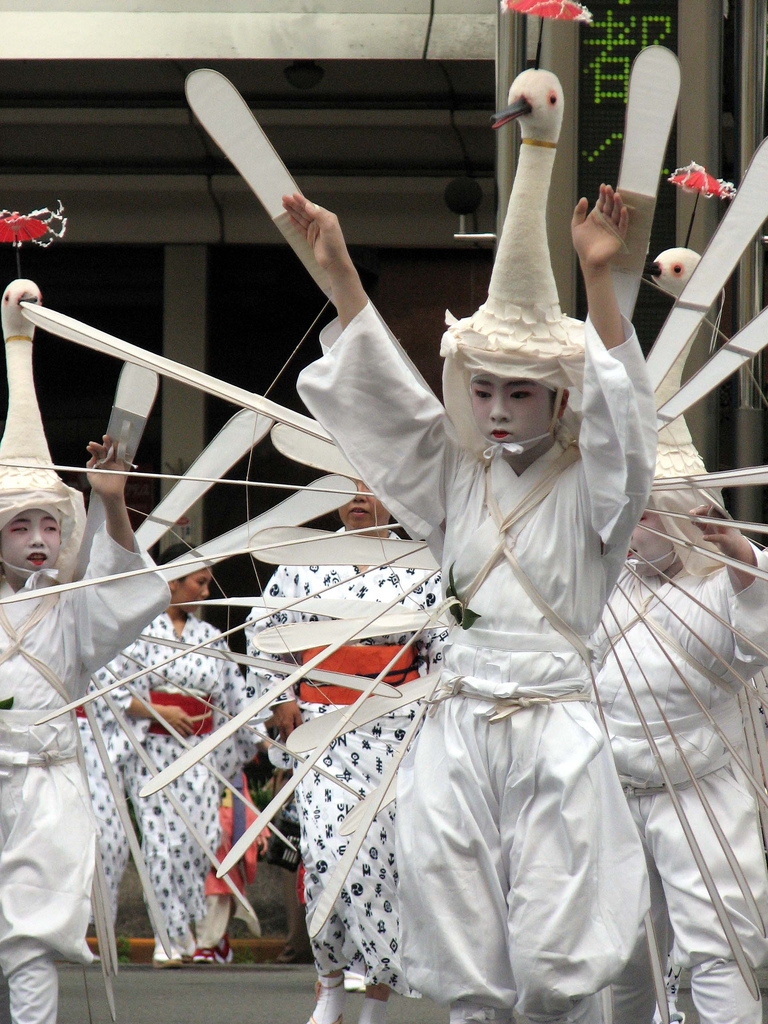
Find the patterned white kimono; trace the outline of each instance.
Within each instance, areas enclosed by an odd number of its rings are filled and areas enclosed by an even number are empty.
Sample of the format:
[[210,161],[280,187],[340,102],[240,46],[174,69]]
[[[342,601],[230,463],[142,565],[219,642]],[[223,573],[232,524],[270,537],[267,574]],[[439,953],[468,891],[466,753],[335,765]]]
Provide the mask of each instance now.
[[[628,801],[648,859],[654,919],[663,955],[668,919],[674,933],[674,963],[691,970],[695,1002],[699,985],[706,987],[706,971],[699,982],[699,968],[708,961],[730,962],[737,987],[743,987],[722,927],[669,796],[659,789],[664,782],[628,691],[625,675],[641,708],[715,882],[751,964],[757,968],[768,962],[768,943],[752,916],[661,714],[665,715],[735,854],[764,918],[768,924],[768,879],[754,796],[725,743],[688,688],[712,715],[733,746],[744,755],[744,735],[739,695],[744,686],[728,667],[747,680],[768,663],[768,657],[738,637],[724,623],[729,623],[761,648],[768,649],[768,583],[757,579],[737,594],[725,569],[703,579],[680,573],[671,584],[662,576],[646,577],[643,584],[624,572],[595,639],[598,685],[618,772],[628,788]],[[654,1004],[645,943],[640,941],[632,961],[616,986],[617,1023],[649,1020]],[[744,1019],[729,1001],[720,1008],[731,1023],[745,1019],[762,1019],[759,1007],[745,994],[749,1008]],[[759,568],[768,569],[768,554],[758,553]],[[641,607],[646,621],[636,620]]]
[[[394,803],[378,814],[332,914],[312,944],[318,971],[324,974],[345,966],[367,975],[368,984],[385,984],[403,994],[412,994],[404,978],[400,962]],[[324,878],[330,877],[347,844],[347,838],[338,835],[336,828],[356,803],[349,793],[314,772],[300,783],[295,792],[301,828],[301,851],[304,864],[307,916],[311,914],[322,892]],[[319,598],[389,602],[414,584],[423,571],[388,567],[371,569],[362,574],[353,566],[282,566],[275,572],[264,592],[269,597],[291,598],[305,596],[330,586]],[[325,769],[364,796],[376,788],[415,714],[415,705],[390,714],[365,727],[350,732],[334,742],[322,762]],[[433,670],[441,661],[441,645],[448,632],[431,630],[414,643],[420,675]],[[258,633],[268,626],[320,619],[288,609],[245,627],[250,654],[265,657],[258,647]],[[406,607],[431,609],[442,599],[439,573],[403,600]],[[298,700],[304,721],[334,710],[334,706]],[[250,669],[249,676],[263,693],[279,679]],[[370,639],[367,644],[405,644],[411,634]],[[251,617],[265,614],[262,609],[253,609]],[[291,768],[292,762],[287,759],[279,763]],[[291,692],[280,700],[295,699]]]
[[[108,888],[112,921],[116,919],[120,886],[129,855],[128,843],[122,823],[119,817],[113,792],[109,785],[102,760],[88,719],[77,717],[89,790],[97,824],[99,849]],[[109,755],[118,739],[119,727],[103,700],[96,700],[91,704],[98,727]],[[105,669],[101,669],[93,677],[98,687],[105,686],[115,678]],[[122,770],[111,757],[117,778],[118,784],[122,786]]]
[[[308,408],[332,435],[358,473],[414,537],[427,537],[436,550],[442,541],[444,574],[464,596],[494,551],[499,555],[467,603],[479,617],[470,629],[454,627],[445,646],[443,672],[448,697],[427,720],[398,777],[398,853],[403,962],[410,985],[442,1004],[465,1000],[542,1019],[561,1017],[616,976],[628,958],[649,899],[643,854],[614,769],[609,746],[589,697],[592,688],[585,647],[623,564],[632,531],[648,498],[655,466],[655,407],[640,348],[628,324],[623,345],[606,352],[588,320],[579,458],[574,462],[559,442],[518,477],[502,457],[485,464],[462,449],[442,405],[421,387],[397,354],[369,304],[346,327],[323,358],[301,372],[298,391]],[[513,520],[501,550],[497,515]],[[493,721],[496,712],[517,712]]]
[[[138,793],[151,775],[135,754],[117,751],[117,763],[125,762],[124,777],[142,835],[142,848],[150,877],[171,941],[184,949],[189,941],[191,921],[201,921],[205,914],[204,883],[211,864],[202,849],[172,807],[164,790],[146,799]],[[245,681],[236,663],[208,657],[201,651],[181,656],[168,665],[149,672],[132,683],[148,700],[150,691],[178,692],[178,687],[215,705],[212,728],[217,729],[225,720],[241,711],[247,701]],[[220,843],[219,808],[219,784],[202,761],[168,787],[184,808],[209,851],[215,853]],[[212,763],[229,779],[254,756],[257,738],[247,730],[241,730],[212,754]],[[138,640],[112,665],[118,676],[131,676],[141,665],[151,670],[173,654],[172,648],[146,640]],[[150,720],[139,718],[132,720],[147,752],[158,772],[171,765],[183,748],[173,736],[149,733]],[[212,639],[211,649],[228,650],[226,643],[211,625],[189,614],[180,641],[191,645]],[[164,611],[146,629],[144,634],[175,642],[179,640],[169,616]],[[194,745],[200,738],[192,736],[186,741]]]
[[[0,712],[0,967],[6,976],[35,957],[52,952],[62,958],[88,964],[92,958],[85,941],[89,917],[94,860],[95,822],[85,780],[76,759],[77,730],[73,715],[60,717],[43,726],[33,724],[41,715],[85,694],[88,677],[140,633],[143,626],[169,601],[168,587],[160,574],[149,574],[84,588],[47,599],[42,588],[39,600],[3,606],[11,631],[23,631],[25,623],[40,612],[46,599],[54,602],[0,667],[0,700],[14,697],[13,710]],[[102,530],[94,538],[87,576],[99,577],[132,570],[153,564],[142,552],[124,550]],[[0,625],[0,653],[7,651],[14,641],[5,624]],[[33,574],[28,587],[46,586],[45,573]],[[49,671],[64,687],[61,695],[46,676]]]

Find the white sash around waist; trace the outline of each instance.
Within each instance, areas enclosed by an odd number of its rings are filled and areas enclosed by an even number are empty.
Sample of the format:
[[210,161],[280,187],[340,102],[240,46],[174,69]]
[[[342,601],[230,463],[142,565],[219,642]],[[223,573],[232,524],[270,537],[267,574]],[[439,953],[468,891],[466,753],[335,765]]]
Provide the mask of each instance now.
[[29,710],[10,710],[0,711],[0,766],[7,767],[40,766],[69,763],[76,759],[77,734],[70,715],[60,717],[37,727],[34,722],[41,717],[42,709]]
[[560,634],[552,633],[515,633],[496,631],[473,626],[463,631],[460,627],[454,627],[450,634],[447,642],[457,645],[465,645],[480,649],[501,650],[509,652],[572,653],[574,649],[572,643]]
[[[678,734],[697,729],[715,730],[713,724],[703,712],[697,712],[692,714],[668,719],[670,727]],[[645,732],[640,722],[629,722],[616,720],[606,713],[605,721],[610,735],[631,739],[646,739]],[[737,704],[726,709],[716,709],[712,713],[721,728],[725,731],[731,726],[741,723],[741,711]],[[654,738],[669,737],[669,730],[663,721],[653,722],[648,721],[647,726]]]

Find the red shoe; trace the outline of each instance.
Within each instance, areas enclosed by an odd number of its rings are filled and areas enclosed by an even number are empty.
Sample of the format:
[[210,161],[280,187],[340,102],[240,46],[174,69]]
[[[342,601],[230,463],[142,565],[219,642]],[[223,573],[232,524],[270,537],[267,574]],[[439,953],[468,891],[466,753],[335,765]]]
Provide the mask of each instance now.
[[213,951],[216,964],[230,964],[233,960],[233,951],[229,942],[227,933],[226,932],[220,941]]
[[192,957],[192,963],[199,964],[206,964],[217,963],[216,951],[212,948],[197,948]]

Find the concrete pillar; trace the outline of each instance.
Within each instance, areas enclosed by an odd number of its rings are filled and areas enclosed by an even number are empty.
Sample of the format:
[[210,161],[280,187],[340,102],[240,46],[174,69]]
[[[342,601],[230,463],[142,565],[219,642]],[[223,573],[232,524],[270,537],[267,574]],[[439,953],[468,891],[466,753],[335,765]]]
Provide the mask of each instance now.
[[[164,276],[163,355],[201,370],[205,369],[207,338],[207,247],[203,245],[166,245],[165,250]],[[162,386],[162,423],[161,450],[162,472],[180,474],[186,470],[205,445],[205,396],[194,388],[164,379]],[[187,512],[187,521],[179,524],[177,531],[186,542],[198,545],[203,539],[202,502]],[[172,486],[172,482],[163,482],[162,495]],[[174,543],[177,538],[169,536],[164,547]]]
[[[742,0],[736,5],[737,57],[737,102],[736,107],[738,184],[764,134],[766,50],[766,0]],[[759,387],[762,383],[762,356],[757,356],[751,365],[739,371],[739,399],[736,414],[736,444],[735,459],[737,466],[750,466],[762,464],[764,457],[764,416]],[[734,289],[735,331],[745,326],[762,308],[763,265],[762,232],[758,232],[758,236],[747,248],[739,264]],[[737,518],[747,521],[763,521],[763,487],[738,489],[734,509]]]
[[[678,53],[681,65],[682,82],[677,121],[677,166],[684,166],[695,160],[716,177],[721,177],[721,126],[722,13],[717,4],[703,4],[698,0],[679,0]],[[709,470],[718,469],[718,437],[719,409],[718,394],[716,390],[686,413],[686,419],[694,442]],[[699,200],[689,244],[690,248],[702,254],[727,207],[719,199]],[[684,381],[708,360],[711,329],[705,326],[700,331],[687,359]],[[676,244],[684,245],[694,204],[694,197],[677,189]],[[660,188],[672,187],[662,181]]]

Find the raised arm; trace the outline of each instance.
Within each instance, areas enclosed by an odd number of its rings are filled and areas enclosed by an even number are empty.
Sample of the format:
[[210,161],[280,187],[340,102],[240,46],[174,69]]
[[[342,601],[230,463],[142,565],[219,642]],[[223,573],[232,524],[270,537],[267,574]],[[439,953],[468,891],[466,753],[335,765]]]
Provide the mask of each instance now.
[[704,539],[715,545],[723,554],[744,564],[744,570],[728,565],[727,570],[735,593],[739,593],[755,582],[755,576],[749,572],[748,567],[757,565],[758,561],[755,550],[744,535],[724,517],[716,506],[704,505],[692,510],[691,515],[704,516],[722,520],[722,525],[718,523],[699,524]]
[[336,215],[311,202],[299,193],[283,197],[283,205],[295,227],[303,233],[311,247],[318,263],[329,275],[334,302],[342,328],[346,327],[367,304],[368,298],[350,256]]
[[589,315],[592,323],[606,348],[610,349],[621,345],[625,340],[620,311],[613,287],[610,270],[610,261],[622,248],[628,225],[628,212],[619,194],[614,192],[611,186],[603,184],[594,208],[587,215],[588,201],[582,197],[574,210],[571,227],[573,243],[579,259],[586,290]]
[[[125,502],[124,493],[126,477],[122,475],[102,473],[92,473],[87,476],[93,493],[100,495],[105,511],[107,533],[115,542],[128,551],[133,551],[135,546],[134,537]],[[125,463],[117,459],[112,451],[112,440],[104,434],[103,443],[89,442],[87,449],[91,457],[87,464],[87,468],[112,469],[125,471],[127,467]]]

